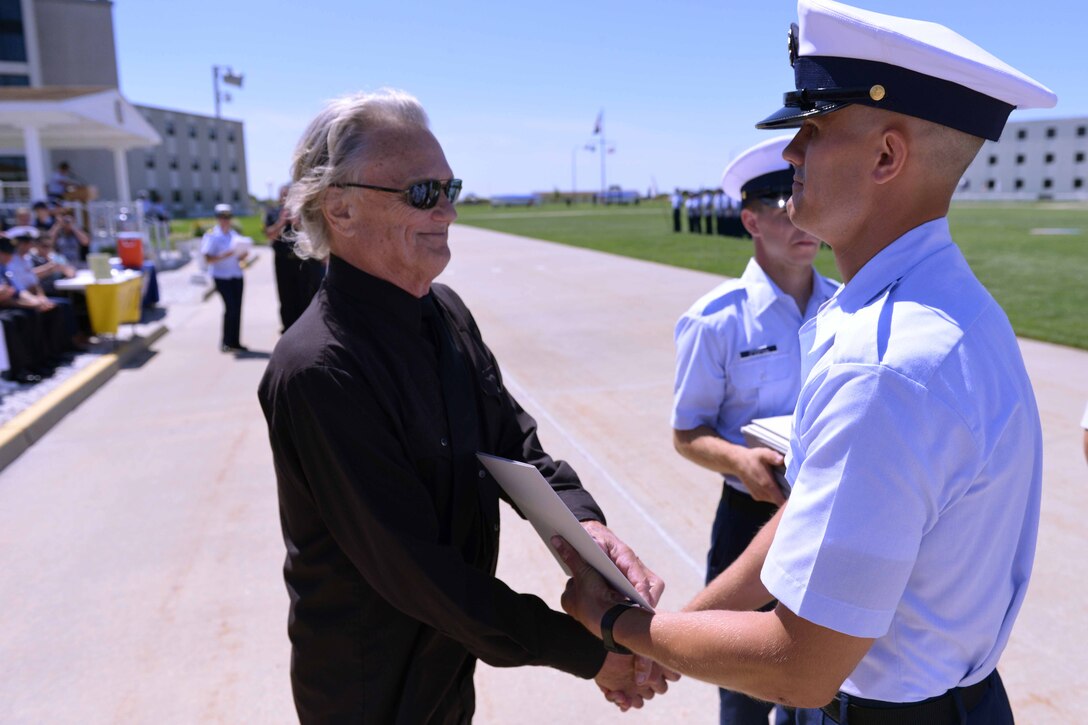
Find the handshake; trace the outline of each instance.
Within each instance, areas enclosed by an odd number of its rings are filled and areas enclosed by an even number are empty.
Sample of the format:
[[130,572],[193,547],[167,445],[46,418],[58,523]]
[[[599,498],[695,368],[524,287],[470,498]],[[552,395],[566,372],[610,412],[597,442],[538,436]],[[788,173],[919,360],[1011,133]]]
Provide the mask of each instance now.
[[[668,690],[669,682],[678,680],[680,675],[643,656],[610,652],[594,679],[606,699],[624,711],[642,707],[645,701]],[[614,606],[628,600],[617,592],[560,537],[553,537],[552,543],[572,574],[562,598],[562,607],[594,635],[601,637],[601,621],[605,613]],[[648,603],[655,606],[664,590],[664,581],[646,567],[630,548],[606,527],[598,522],[586,521],[582,525]]]

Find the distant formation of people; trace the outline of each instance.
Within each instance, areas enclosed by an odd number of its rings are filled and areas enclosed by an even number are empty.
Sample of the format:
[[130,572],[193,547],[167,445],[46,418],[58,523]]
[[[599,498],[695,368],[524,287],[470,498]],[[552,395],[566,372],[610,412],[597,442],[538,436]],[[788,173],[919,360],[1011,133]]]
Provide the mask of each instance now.
[[694,190],[683,190],[676,188],[670,198],[672,213],[673,232],[677,233],[681,232],[681,217],[687,215],[689,233],[739,237],[749,236],[740,219],[740,205],[721,190],[698,189]]

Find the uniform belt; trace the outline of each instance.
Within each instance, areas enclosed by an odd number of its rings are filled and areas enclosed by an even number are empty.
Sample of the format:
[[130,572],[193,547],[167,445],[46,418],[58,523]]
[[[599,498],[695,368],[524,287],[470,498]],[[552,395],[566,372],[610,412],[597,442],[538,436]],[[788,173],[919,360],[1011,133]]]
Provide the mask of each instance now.
[[955,688],[940,696],[916,703],[903,704],[893,703],[881,703],[869,700],[861,700],[840,692],[831,702],[821,708],[822,712],[835,722],[840,723],[842,700],[847,700],[845,725],[917,725],[923,723],[927,725],[955,725],[961,722],[955,699],[957,692],[962,700],[965,711],[970,711],[979,703],[991,685],[992,674],[978,683],[965,687]]

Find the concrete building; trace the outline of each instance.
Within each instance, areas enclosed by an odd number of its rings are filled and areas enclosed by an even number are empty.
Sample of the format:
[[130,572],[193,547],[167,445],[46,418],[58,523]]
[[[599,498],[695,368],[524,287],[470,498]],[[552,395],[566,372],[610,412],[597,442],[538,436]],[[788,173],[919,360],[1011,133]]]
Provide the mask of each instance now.
[[1024,201],[1047,200],[1088,201],[1088,117],[1060,119],[1009,122],[998,142],[987,141],[961,180],[956,198],[968,200],[1013,200]]
[[9,186],[29,183],[29,197],[44,198],[44,182],[61,161],[67,161],[80,180],[97,188],[100,199],[129,200],[140,192],[157,191],[175,216],[206,215],[219,200],[237,203],[244,212],[248,199],[243,124],[187,112],[132,105],[119,92],[111,0],[0,0],[0,181]]
[[244,143],[244,131],[242,122],[147,106],[137,105],[140,114],[163,137],[163,143],[155,147],[128,152],[128,172],[134,192],[157,192],[173,216],[206,216],[211,214],[215,204],[225,202],[235,205],[239,213],[247,213],[248,189]]

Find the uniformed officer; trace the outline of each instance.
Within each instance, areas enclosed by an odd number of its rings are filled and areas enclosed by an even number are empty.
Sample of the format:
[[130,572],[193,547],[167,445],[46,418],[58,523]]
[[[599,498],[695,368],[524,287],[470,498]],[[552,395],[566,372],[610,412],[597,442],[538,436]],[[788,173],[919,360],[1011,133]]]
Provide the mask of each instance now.
[[672,210],[673,231],[677,233],[681,232],[681,214],[684,203],[684,197],[681,193],[680,189],[676,188],[670,198]]
[[703,217],[705,234],[713,234],[713,220],[714,216],[713,203],[713,192],[709,190],[704,190],[702,197],[701,208]]
[[[729,195],[742,199],[741,221],[753,237],[754,255],[740,278],[725,281],[703,296],[679,319],[675,331],[677,359],[672,420],[674,446],[683,457],[724,476],[722,495],[715,517],[707,560],[707,584],[717,577],[744,549],[785,500],[772,471],[783,463],[781,454],[766,448],[746,448],[739,428],[754,418],[792,414],[801,384],[798,330],[839,287],[816,272],[811,265],[819,249],[819,240],[791,225],[785,205],[791,193],[793,171],[781,155],[792,136],[780,136],[753,146],[735,159],[724,172],[722,186]],[[720,690],[720,723],[765,725],[772,705],[725,689]],[[778,722],[789,722],[781,707]]]
[[701,210],[700,193],[697,191],[689,193],[686,204],[689,224],[689,233],[701,233]]
[[1052,107],[1057,99],[1050,90],[943,26],[868,12],[829,0],[799,0],[799,31],[791,42],[796,89],[785,95],[785,107],[758,124],[765,128],[801,128],[784,153],[796,173],[788,209],[794,224],[829,242],[845,284],[801,330],[802,378],[787,462],[791,498],[740,558],[689,605],[689,609],[742,611],[778,599],[774,612],[706,611],[654,615],[615,606],[604,595],[606,587],[564,546],[565,556],[575,572],[563,604],[610,646],[629,648],[685,673],[768,700],[796,705],[801,723],[1012,723],[1011,707],[995,668],[1026,594],[1036,544],[1041,490],[1041,428],[1034,396],[1013,331],[1002,309],[976,279],[951,238],[946,216],[956,185],[986,139],[997,140],[1013,108]]

